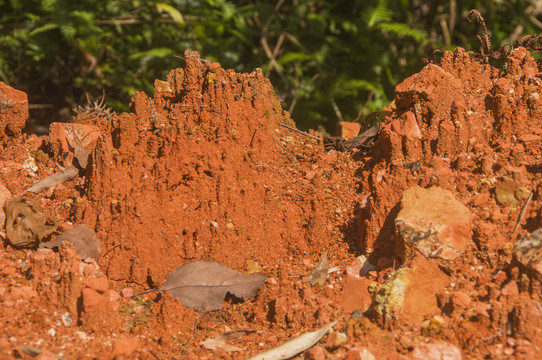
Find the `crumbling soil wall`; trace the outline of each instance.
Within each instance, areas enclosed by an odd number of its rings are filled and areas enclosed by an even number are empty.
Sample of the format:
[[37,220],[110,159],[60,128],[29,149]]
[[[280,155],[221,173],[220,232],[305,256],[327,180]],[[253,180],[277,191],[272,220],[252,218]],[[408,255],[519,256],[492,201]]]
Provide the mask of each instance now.
[[[106,254],[101,261],[111,279],[135,282],[142,285],[161,285],[166,275],[181,264],[192,259],[212,259],[241,270],[246,268],[249,259],[269,269],[308,253],[321,253],[335,244],[336,228],[329,225],[328,219],[338,216],[326,209],[332,200],[338,203],[333,209],[351,210],[353,204],[343,195],[347,189],[336,189],[342,183],[333,179],[344,176],[331,168],[332,161],[317,161],[322,155],[316,142],[307,140],[303,148],[295,151],[310,154],[295,156],[290,149],[295,135],[280,127],[279,123],[293,125],[289,115],[283,111],[268,80],[258,70],[250,74],[240,74],[222,69],[219,64],[201,59],[197,53],[186,52],[186,67],[170,71],[166,82],[157,81],[153,99],[137,92],[131,103],[132,113],[113,118],[110,132],[99,140],[94,156],[93,168],[87,175],[88,196],[78,209],[78,218],[96,229]],[[322,192],[330,196],[316,197],[311,194]]]
[[[536,63],[525,49],[519,48],[509,58],[503,72],[469,57],[466,51],[460,48],[453,52],[445,52],[440,65],[429,64],[420,72],[407,79],[395,88],[395,107],[390,107],[385,126],[381,133],[381,138],[372,153],[375,159],[363,167],[361,187],[368,200],[362,212],[359,230],[363,248],[370,253],[378,247],[387,256],[393,253],[394,226],[393,221],[398,211],[397,203],[405,190],[415,185],[423,187],[438,186],[451,190],[465,203],[472,203],[480,216],[485,218],[490,206],[495,209],[495,201],[491,195],[498,177],[507,176],[514,178],[516,187],[528,186],[537,173],[530,164],[536,163],[540,152],[542,128],[542,83],[539,77]],[[516,216],[507,217],[501,221],[494,221],[494,225],[503,232],[511,229]],[[502,237],[501,242],[509,240]]]
[[[542,241],[542,226],[542,153],[541,74],[530,54],[521,48],[512,52],[503,71],[471,59],[463,49],[445,53],[440,64],[430,64],[398,86],[378,141],[369,152],[323,152],[321,143],[280,126],[294,123],[280,107],[270,84],[258,70],[250,74],[236,74],[187,51],[185,68],[171,71],[166,81],[157,81],[153,98],[136,92],[129,113],[105,118],[76,117],[81,124],[52,125],[49,139],[26,134],[6,133],[0,140],[0,203],[17,197],[41,200],[41,211],[57,218],[62,229],[83,222],[97,231],[103,252],[99,260],[81,259],[77,250],[64,243],[57,252],[47,249],[19,250],[2,241],[0,255],[0,355],[22,358],[35,349],[64,358],[245,358],[341,318],[330,335],[302,356],[313,359],[348,359],[509,358],[538,359],[541,353]],[[141,289],[158,288],[173,269],[194,259],[212,259],[243,272],[266,272],[270,277],[248,301],[227,298],[220,310],[198,314],[168,294],[149,293],[134,297]],[[23,193],[34,181],[47,177],[76,158],[76,137],[84,148],[96,146],[88,165],[74,179],[38,194]],[[238,352],[203,348],[202,341],[238,328],[253,331],[229,342],[244,349]],[[323,285],[311,285],[308,275],[326,251],[330,267]],[[16,100],[19,92],[5,91]]]

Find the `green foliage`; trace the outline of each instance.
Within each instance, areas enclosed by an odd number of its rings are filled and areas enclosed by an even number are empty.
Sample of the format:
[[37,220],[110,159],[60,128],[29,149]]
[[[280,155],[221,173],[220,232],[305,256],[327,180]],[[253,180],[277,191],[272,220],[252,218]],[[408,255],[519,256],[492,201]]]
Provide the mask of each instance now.
[[133,92],[139,90],[152,93],[154,78],[163,79],[169,70],[183,65],[180,57],[187,48],[199,51],[201,55],[237,71],[250,72],[259,66],[271,80],[285,107],[302,128],[324,125],[330,130],[338,120],[361,120],[366,115],[380,109],[393,99],[393,89],[400,81],[422,68],[422,57],[431,58],[433,48],[452,48],[457,45],[473,50],[479,47],[475,35],[479,33],[479,26],[466,22],[465,17],[471,8],[479,9],[485,19],[495,47],[516,39],[521,35],[539,32],[538,8],[529,0],[448,2],[369,0],[299,0],[293,1],[225,0],[64,0],[0,0],[0,79],[28,93],[31,103],[51,103],[58,107],[85,103],[85,92],[96,98],[105,90],[109,105],[118,111],[126,110]]

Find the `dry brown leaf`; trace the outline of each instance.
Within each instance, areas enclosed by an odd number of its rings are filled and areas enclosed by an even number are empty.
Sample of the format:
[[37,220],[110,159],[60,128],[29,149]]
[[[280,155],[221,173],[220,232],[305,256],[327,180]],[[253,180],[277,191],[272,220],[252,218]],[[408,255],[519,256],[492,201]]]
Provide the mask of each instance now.
[[227,340],[238,338],[252,333],[257,332],[254,330],[237,330],[228,332],[206,340],[199,344],[206,349],[216,351],[230,352],[239,351],[243,351],[244,349],[226,343]]
[[227,293],[229,293],[238,298],[245,300],[253,296],[268,276],[263,273],[242,274],[222,264],[211,261],[201,260],[187,263],[179,267],[170,274],[165,283],[159,290],[167,290],[175,297],[179,299],[184,306],[193,308],[198,311],[210,311],[219,309]]
[[35,182],[25,191],[37,194],[58,184],[63,183],[72,179],[79,173],[79,169],[72,165],[59,172],[49,176],[44,179]]
[[308,277],[310,283],[313,287],[317,284],[324,285],[326,280],[328,276],[328,265],[329,267],[327,252],[322,256],[319,262],[311,272]]
[[40,201],[37,199],[24,199],[20,200],[7,201],[5,207],[6,217],[6,235],[10,243],[15,247],[30,247],[38,245],[43,239],[53,233],[57,229],[57,224],[54,217],[40,212]]
[[92,258],[97,261],[98,261],[101,251],[101,247],[94,231],[84,225],[77,225],[72,228],[65,230],[54,240],[40,245],[40,247],[49,248],[51,249],[60,246],[63,241],[67,241],[73,244],[77,254],[83,259],[86,258]]
[[90,151],[85,148],[81,146],[75,145],[74,148],[73,152],[74,154],[74,158],[77,159],[78,164],[82,170],[86,169],[87,165],[88,165],[91,153],[91,151]]

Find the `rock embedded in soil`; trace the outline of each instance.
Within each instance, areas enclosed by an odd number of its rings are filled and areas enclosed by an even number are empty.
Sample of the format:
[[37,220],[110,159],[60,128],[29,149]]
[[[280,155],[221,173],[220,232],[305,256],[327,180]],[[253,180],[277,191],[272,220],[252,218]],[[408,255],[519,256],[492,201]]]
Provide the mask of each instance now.
[[413,351],[407,354],[407,358],[411,360],[459,360],[463,359],[461,352],[457,347],[449,343],[442,341],[427,343],[423,343],[416,346]]
[[21,135],[23,129],[24,129],[28,115],[28,101],[26,93],[13,88],[0,81],[0,144],[9,137],[15,138]]
[[515,210],[529,197],[530,191],[526,187],[522,186],[517,182],[513,179],[507,176],[504,176],[498,180],[495,189],[495,194],[497,202],[502,206],[507,206],[514,210]]
[[115,358],[128,357],[133,354],[136,350],[139,344],[139,340],[134,337],[123,337],[123,338],[116,340],[113,346],[113,355]]
[[406,324],[421,323],[427,316],[436,315],[440,313],[437,303],[437,294],[443,290],[450,282],[449,277],[440,270],[438,266],[424,257],[420,255],[412,259],[410,266],[405,266],[396,271],[378,290],[374,296],[370,311],[385,322],[391,321],[401,324]]
[[397,254],[402,260],[407,262],[419,252],[428,258],[436,258],[444,260],[453,260],[465,252],[469,245],[471,238],[473,217],[469,209],[456,199],[450,191],[437,187],[427,189],[416,187],[405,192],[401,200],[401,209],[395,220],[397,235]]
[[535,352],[539,354],[542,350],[542,305],[539,300],[531,299],[526,297],[522,297],[519,303],[514,308],[511,314],[512,314],[511,324],[513,333],[516,338],[522,338],[527,340],[534,346],[536,350]]
[[10,191],[6,188],[4,184],[0,183],[0,238],[5,238],[5,225],[6,219],[4,207],[6,202],[11,199],[11,195]]
[[514,256],[516,260],[540,280],[542,280],[542,228],[535,231],[522,237],[516,244],[514,248]]
[[[52,123],[49,127],[49,149],[52,153],[55,160],[66,166],[71,165],[74,158],[75,148],[76,146],[92,152],[96,144],[99,137],[102,133],[101,129],[97,126],[88,124],[68,123]],[[86,164],[79,164],[82,168],[86,168]]]

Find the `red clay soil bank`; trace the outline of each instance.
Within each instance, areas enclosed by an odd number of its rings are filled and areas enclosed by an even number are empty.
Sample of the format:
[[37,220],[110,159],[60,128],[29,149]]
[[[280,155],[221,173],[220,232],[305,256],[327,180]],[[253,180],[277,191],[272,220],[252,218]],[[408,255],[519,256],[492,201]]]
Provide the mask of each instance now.
[[[69,133],[89,133],[86,146],[95,146],[90,165],[73,180],[36,195],[22,195],[40,199],[43,211],[56,217],[63,228],[82,222],[96,231],[103,250],[99,261],[81,260],[72,247],[64,245],[58,251],[11,248],[5,240],[0,255],[0,358],[29,358],[27,346],[44,352],[35,358],[163,359],[200,358],[243,359],[342,317],[332,333],[302,356],[307,359],[537,359],[542,352],[542,253],[542,202],[542,78],[535,62],[522,47],[512,53],[503,71],[471,59],[463,49],[445,53],[440,65],[431,64],[396,87],[395,101],[389,108],[379,140],[368,153],[324,153],[320,144],[279,125],[295,125],[278,103],[270,83],[259,71],[238,75],[187,51],[185,68],[172,70],[165,81],[157,81],[152,99],[141,93],[134,94],[130,112],[107,119],[78,117],[79,124],[53,125],[49,139],[22,134],[27,105],[19,92],[1,85],[0,111],[1,137],[0,202],[18,196],[34,181],[46,177],[71,161]],[[215,260],[242,272],[263,270],[271,276],[254,297],[242,303],[228,298],[219,311],[199,315],[168,295],[148,294],[131,298],[137,292],[161,286],[168,274],[178,266],[194,259]],[[228,342],[245,350],[231,353],[203,349],[201,341],[238,328],[256,332]],[[334,270],[324,285],[310,286],[307,276],[326,250]]]
[[[504,72],[470,58],[463,49],[445,53],[440,66],[430,63],[421,71],[398,85],[395,91],[395,105],[386,119],[387,125],[381,133],[380,143],[373,149],[374,160],[363,167],[362,191],[368,199],[363,209],[360,230],[363,246],[368,253],[382,247],[385,254],[390,254],[389,246],[394,243],[387,240],[394,235],[393,221],[398,211],[398,202],[405,190],[416,185],[423,187],[438,186],[451,190],[465,204],[469,204],[478,217],[477,226],[485,229],[474,233],[476,238],[484,237],[476,245],[496,251],[504,242],[515,240],[508,235],[514,227],[519,211],[516,198],[514,208],[496,206],[495,184],[504,177],[513,179],[515,188],[527,187],[535,192],[534,200],[540,199],[538,180],[540,176],[540,154],[542,127],[542,100],[540,96],[542,85],[536,63],[527,51],[521,48],[511,54]],[[532,231],[541,225],[539,217],[530,216],[527,230]],[[485,234],[489,227],[501,236]],[[538,203],[530,205],[536,209]]]
[[[279,123],[294,125],[276,98],[272,86],[259,70],[249,74],[237,74],[199,57],[197,53],[186,53],[184,69],[171,70],[166,82],[157,81],[154,97],[149,99],[144,93],[136,93],[131,102],[132,113],[122,115],[112,120],[111,135],[100,138],[96,149],[94,165],[87,178],[88,197],[78,208],[78,218],[96,229],[105,249],[111,249],[100,262],[111,279],[147,286],[161,285],[168,274],[182,263],[194,259],[210,259],[241,270],[247,270],[247,260],[255,261],[266,271],[273,271],[286,262],[298,262],[307,257],[317,256],[341,246],[336,227],[329,221],[352,208],[351,198],[344,196],[354,188],[353,176],[333,167],[338,155],[324,156],[316,142],[307,141],[296,151],[311,161],[299,162],[296,157],[276,143],[286,146],[299,136],[281,127]],[[336,178],[346,177],[350,179],[347,186]]]

